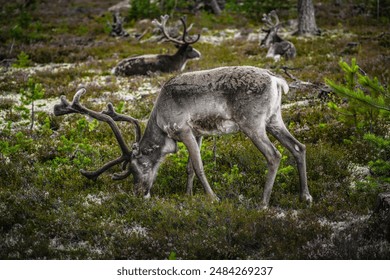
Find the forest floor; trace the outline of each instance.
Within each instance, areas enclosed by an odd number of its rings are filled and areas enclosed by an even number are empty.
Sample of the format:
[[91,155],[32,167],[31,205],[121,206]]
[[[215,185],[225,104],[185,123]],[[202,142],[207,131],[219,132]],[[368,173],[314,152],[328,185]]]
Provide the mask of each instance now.
[[[344,74],[339,64],[341,59],[349,64],[355,58],[360,68],[371,77],[376,77],[384,87],[388,87],[390,79],[390,21],[365,14],[355,14],[353,7],[336,8],[328,0],[316,5],[317,23],[323,32],[318,37],[297,37],[293,35],[294,27],[286,24],[282,34],[296,45],[297,51],[296,59],[276,62],[265,58],[266,50],[259,47],[261,21],[245,19],[244,15],[224,13],[220,18],[204,13],[189,15],[188,22],[194,22],[193,33],[201,32],[201,39],[194,47],[202,53],[201,59],[188,62],[185,72],[231,65],[250,65],[268,69],[286,79],[290,85],[290,92],[282,97],[283,119],[293,135],[306,145],[309,188],[314,200],[311,208],[299,201],[298,176],[293,156],[272,138],[283,157],[271,198],[269,210],[260,210],[262,192],[266,176],[266,161],[244,134],[209,137],[203,140],[202,153],[206,174],[221,202],[212,203],[205,196],[199,182],[195,181],[195,194],[191,198],[185,195],[187,152],[180,142],[178,153],[168,156],[160,169],[149,200],[134,196],[132,178],[114,182],[107,173],[94,182],[80,175],[79,169],[95,169],[118,156],[119,150],[108,126],[76,115],[57,117],[53,116],[53,107],[64,94],[70,101],[79,87],[86,87],[87,93],[81,101],[89,107],[100,111],[111,101],[118,111],[141,120],[143,129],[162,85],[177,73],[161,73],[149,76],[115,77],[110,72],[120,59],[138,54],[174,53],[174,47],[168,43],[140,43],[132,35],[144,32],[140,24],[128,23],[124,26],[131,36],[124,38],[110,38],[107,22],[112,20],[108,9],[118,1],[40,1],[34,9],[17,10],[15,4],[3,5],[1,13],[0,64],[0,259],[332,259],[390,259],[390,240],[374,211],[378,194],[390,191],[390,181],[386,161],[390,152],[389,118],[374,110],[358,111],[354,118],[336,112],[328,102],[345,108],[348,102],[329,92],[325,78],[344,83]],[[129,144],[134,141],[133,127],[120,124]],[[281,11],[281,19],[286,23],[290,13]],[[379,149],[375,139],[384,139]],[[385,172],[378,171],[378,163]]]

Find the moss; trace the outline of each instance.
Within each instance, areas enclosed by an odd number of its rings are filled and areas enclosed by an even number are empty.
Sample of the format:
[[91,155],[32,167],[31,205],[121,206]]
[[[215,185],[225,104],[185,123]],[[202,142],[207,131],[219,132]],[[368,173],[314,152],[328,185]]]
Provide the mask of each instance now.
[[[0,48],[3,58],[16,58],[23,50],[36,65],[22,69],[2,68],[0,78],[0,114],[4,119],[0,132],[0,259],[166,259],[174,253],[177,259],[362,259],[389,258],[389,245],[374,231],[370,217],[377,193],[388,189],[383,161],[375,161],[378,150],[356,133],[352,126],[338,121],[338,117],[327,106],[328,100],[336,101],[332,94],[322,101],[318,97],[318,88],[291,88],[289,94],[283,96],[283,105],[309,99],[308,107],[296,105],[283,110],[283,117],[292,134],[307,146],[307,166],[309,187],[314,199],[312,208],[299,201],[299,178],[293,156],[272,138],[283,156],[273,190],[269,210],[260,210],[267,165],[265,159],[244,134],[204,138],[202,156],[207,177],[221,201],[213,204],[207,199],[199,182],[195,178],[194,197],[187,197],[185,193],[187,154],[185,147],[180,144],[178,153],[167,157],[160,169],[150,201],[134,196],[132,178],[121,181],[111,181],[110,173],[120,171],[117,166],[92,182],[79,173],[80,168],[92,170],[119,156],[120,152],[112,132],[107,125],[88,121],[82,116],[73,115],[54,117],[50,111],[38,112],[36,130],[30,131],[18,123],[23,118],[15,109],[15,95],[25,88],[30,77],[45,87],[45,99],[57,99],[64,94],[70,100],[78,87],[87,86],[87,94],[82,100],[83,104],[100,112],[109,100],[124,113],[140,119],[144,128],[160,87],[177,72],[146,77],[115,77],[110,74],[111,69],[120,59],[137,54],[174,53],[172,44],[142,44],[132,38],[118,39],[108,37],[106,24],[107,14],[99,17],[97,11],[106,11],[104,0],[91,5],[81,1],[79,7],[59,7],[53,2],[41,3],[50,14],[40,9],[29,11],[24,23],[31,37],[18,28],[11,34],[8,27],[17,22],[3,22]],[[198,42],[195,46],[202,54],[202,59],[187,63],[186,71],[233,65],[252,65],[270,69],[292,82],[282,71],[284,64],[296,70],[289,70],[300,80],[322,85],[325,77],[335,80],[343,79],[338,64],[340,56],[346,60],[355,55],[363,70],[387,84],[389,78],[386,60],[388,54],[386,28],[368,19],[362,27],[362,18],[350,18],[341,24],[336,14],[325,14],[322,10],[332,2],[327,0],[318,10],[318,22],[324,32],[322,36],[313,38],[290,38],[299,51],[295,60],[276,62],[264,58],[266,50],[260,49],[257,42],[227,40],[218,45]],[[194,23],[194,34],[206,26],[212,31],[202,32],[203,36],[214,35],[228,28],[259,28],[259,19],[248,20],[239,13],[224,14],[220,17],[201,13],[187,20]],[[354,178],[349,167],[351,163],[371,166],[381,180],[374,174],[360,182]],[[134,141],[133,126],[119,124],[128,144]],[[377,126],[376,133],[384,135],[389,125],[385,118]],[[357,49],[349,50],[347,44],[352,41],[360,42]],[[284,15],[289,18],[292,12],[285,10]],[[41,20],[35,23],[29,19]]]

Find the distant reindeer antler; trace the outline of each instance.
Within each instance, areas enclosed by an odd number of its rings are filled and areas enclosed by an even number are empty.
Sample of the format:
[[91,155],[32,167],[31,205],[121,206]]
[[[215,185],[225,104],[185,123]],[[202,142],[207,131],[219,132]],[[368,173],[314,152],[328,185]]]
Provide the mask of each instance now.
[[177,44],[182,45],[187,44],[187,45],[196,43],[200,38],[200,34],[195,35],[198,36],[193,40],[188,40],[188,30],[192,28],[192,24],[187,30],[186,21],[183,17],[179,19],[182,22],[184,30],[183,31],[182,41],[179,40],[171,37],[168,33],[166,29],[166,22],[168,21],[169,17],[168,15],[163,15],[165,16],[161,16],[161,22],[160,22],[156,19],[153,20],[152,23],[161,30],[163,34],[168,40]]
[[[278,26],[280,22],[276,12],[277,11],[273,10],[271,12],[267,14],[263,14],[263,16],[262,20],[267,26],[267,27],[271,28],[276,27]],[[272,20],[274,19],[275,21]]]
[[[109,162],[96,171],[91,171],[79,170],[83,175],[90,179],[96,179],[101,174],[110,168],[118,164],[123,163],[122,169],[124,170],[132,157],[130,156],[139,154],[138,144],[141,138],[141,131],[140,126],[137,120],[131,117],[116,113],[111,102],[107,106],[107,110],[100,113],[87,108],[80,104],[80,97],[86,93],[86,88],[82,88],[76,92],[71,103],[67,100],[65,96],[61,96],[61,103],[54,106],[54,114],[57,116],[68,114],[77,113],[87,115],[97,120],[107,123],[111,128],[114,134],[122,152],[122,155],[116,159]],[[136,142],[130,151],[115,121],[124,121],[133,123],[135,126],[136,138]],[[126,178],[127,176],[131,174],[130,170],[127,170],[122,173],[116,174],[113,175],[113,179],[117,180]]]

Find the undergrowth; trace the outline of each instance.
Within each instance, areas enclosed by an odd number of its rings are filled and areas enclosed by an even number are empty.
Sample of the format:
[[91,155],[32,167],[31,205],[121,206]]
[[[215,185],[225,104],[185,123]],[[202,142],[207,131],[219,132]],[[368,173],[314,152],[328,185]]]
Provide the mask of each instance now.
[[[121,155],[109,126],[80,116],[53,117],[52,108],[62,94],[71,100],[77,88],[85,85],[88,93],[83,102],[87,107],[101,111],[109,101],[121,112],[140,119],[144,128],[160,87],[176,73],[126,78],[111,76],[111,69],[121,59],[135,54],[156,53],[173,53],[176,49],[169,44],[143,44],[131,38],[123,39],[109,38],[106,23],[108,17],[104,1],[96,3],[89,11],[89,1],[79,1],[77,6],[70,8],[62,1],[60,7],[34,0],[35,6],[25,9],[8,23],[1,16],[0,59],[13,59],[12,65],[2,67],[0,78],[0,259],[166,259],[174,257],[182,259],[390,259],[390,245],[380,232],[375,230],[371,216],[378,193],[389,191],[389,120],[387,116],[370,120],[377,130],[360,132],[359,124],[346,121],[327,105],[330,101],[344,108],[350,103],[331,93],[318,97],[326,78],[341,84],[346,81],[339,64],[340,57],[349,62],[354,57],[361,68],[387,88],[389,81],[389,49],[386,25],[357,16],[344,22],[335,14],[325,15],[319,6],[319,20],[323,33],[321,37],[307,38],[290,37],[299,52],[295,60],[275,62],[265,58],[266,50],[258,48],[258,42],[229,39],[216,46],[201,41],[194,46],[202,53],[202,59],[187,63],[186,71],[198,70],[231,65],[251,65],[269,69],[285,78],[292,85],[294,81],[283,70],[286,65],[291,75],[316,86],[290,87],[290,92],[283,96],[282,103],[293,105],[283,110],[283,118],[291,133],[307,147],[307,172],[310,191],[315,201],[311,207],[299,201],[299,180],[294,157],[275,140],[270,138],[283,156],[271,197],[270,209],[261,211],[260,207],[267,166],[265,159],[244,134],[208,137],[203,140],[202,155],[206,174],[221,202],[212,203],[205,197],[201,184],[195,179],[193,198],[185,195],[187,152],[183,145],[179,144],[177,153],[167,157],[160,169],[149,200],[133,196],[133,180],[113,181],[109,175],[120,170],[114,167],[93,182],[80,175],[79,169],[92,170]],[[246,27],[258,30],[261,24],[254,12],[243,17],[239,7],[228,1],[234,12],[217,18],[207,12],[188,17],[196,32],[202,30],[202,35],[223,35],[224,29]],[[119,124],[129,144],[134,142],[133,126]],[[282,14],[285,18],[294,17],[290,0]],[[11,12],[16,4],[8,3],[2,12]],[[51,13],[42,13],[41,7],[52,7]],[[132,30],[134,22],[125,22],[125,28]],[[263,1],[265,13],[272,1]],[[357,22],[364,23],[364,29],[354,26]],[[358,46],[351,48],[348,43],[356,41]],[[360,118],[361,125],[365,126],[367,118]],[[307,105],[294,104],[307,99]],[[19,109],[24,106],[25,121]]]

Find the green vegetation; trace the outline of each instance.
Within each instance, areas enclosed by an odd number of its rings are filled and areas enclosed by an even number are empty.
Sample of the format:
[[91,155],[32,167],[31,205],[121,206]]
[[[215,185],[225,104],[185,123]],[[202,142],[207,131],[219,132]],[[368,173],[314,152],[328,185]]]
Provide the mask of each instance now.
[[[187,63],[186,71],[198,70],[227,65],[250,65],[266,68],[285,78],[291,84],[290,92],[282,97],[284,121],[294,136],[306,145],[309,188],[314,200],[312,208],[299,201],[299,180],[293,156],[272,139],[283,156],[268,210],[260,210],[261,195],[266,178],[266,161],[246,136],[239,134],[204,138],[202,146],[202,155],[206,174],[221,202],[212,204],[204,195],[200,183],[195,179],[193,198],[185,195],[187,151],[180,143],[178,153],[168,156],[161,167],[149,200],[134,196],[132,178],[121,181],[112,181],[109,174],[120,171],[117,166],[93,182],[80,175],[79,169],[93,170],[119,155],[120,151],[108,125],[90,120],[81,115],[53,116],[52,108],[62,94],[71,100],[78,87],[85,86],[88,93],[82,101],[87,107],[101,111],[109,101],[113,103],[117,111],[140,119],[144,127],[162,83],[178,73],[126,78],[111,76],[111,69],[122,58],[137,54],[160,53],[173,53],[176,49],[169,43],[154,44],[142,43],[130,37],[120,39],[108,37],[106,21],[112,19],[105,1],[41,1],[37,0],[26,6],[7,2],[0,13],[0,60],[10,59],[13,63],[0,69],[0,259],[285,259],[390,259],[390,244],[376,227],[372,215],[378,193],[390,191],[389,90],[389,21],[381,14],[352,14],[350,6],[334,10],[332,0],[317,6],[317,23],[324,33],[319,37],[307,38],[289,37],[299,51],[295,60],[276,62],[265,58],[266,50],[259,48],[258,41],[234,40],[231,30],[244,28],[256,32],[262,27],[260,15],[279,5],[281,21],[296,17],[295,1],[245,1],[245,5],[237,5],[238,1],[227,1],[226,11],[219,18],[207,12],[189,16],[188,22],[195,23],[192,32],[219,43],[198,42],[195,46],[202,54],[202,59]],[[153,2],[137,0],[124,26],[133,35],[136,18],[159,16],[160,10],[144,10],[141,5]],[[175,1],[164,1],[166,12],[173,15],[172,22],[180,16],[183,1],[177,1],[178,9],[173,8]],[[120,122],[120,127],[128,143],[134,142],[133,126]],[[299,85],[283,72],[284,66],[290,67],[288,72],[299,79],[315,85]],[[333,92],[325,97],[317,97],[326,82]],[[360,1],[370,3],[368,8],[371,12],[376,1]],[[358,42],[357,47],[350,47],[349,42]]]
[[372,174],[369,178],[369,186],[377,187],[390,182],[390,142],[388,133],[390,117],[390,94],[388,89],[381,85],[377,78],[372,79],[364,73],[356,63],[356,59],[351,59],[351,66],[341,60],[340,65],[345,74],[345,84],[339,84],[328,79],[326,81],[333,91],[341,97],[347,98],[347,105],[343,105],[344,109],[332,102],[329,103],[329,107],[337,111],[340,115],[340,121],[347,123],[352,119],[352,124],[356,129],[356,136],[360,138],[363,134],[362,140],[368,141],[376,153],[369,161],[368,165]]
[[[35,117],[35,101],[36,101],[43,98],[45,93],[42,84],[38,83],[35,83],[33,79],[29,77],[27,84],[27,88],[20,91],[21,95],[20,102],[21,100],[21,105],[16,107],[16,110],[21,112],[21,116],[24,118],[30,118],[30,129],[31,131],[34,127]],[[26,107],[27,105],[31,105],[30,109]]]
[[13,67],[18,68],[23,68],[31,66],[32,63],[31,62],[29,58],[28,54],[22,51],[17,57],[17,62],[12,65]]

